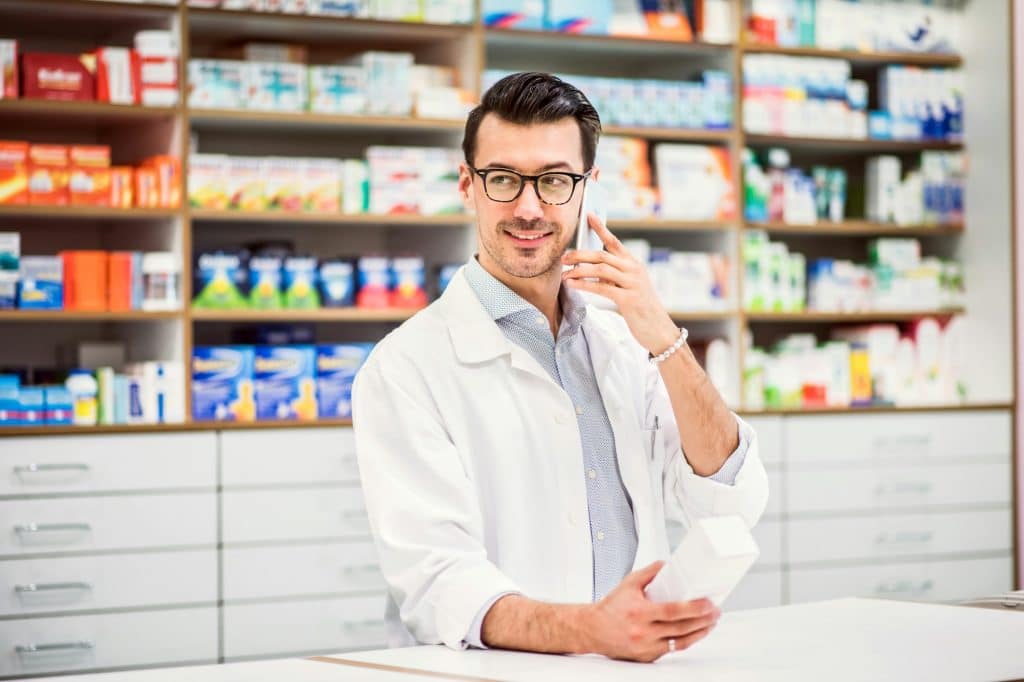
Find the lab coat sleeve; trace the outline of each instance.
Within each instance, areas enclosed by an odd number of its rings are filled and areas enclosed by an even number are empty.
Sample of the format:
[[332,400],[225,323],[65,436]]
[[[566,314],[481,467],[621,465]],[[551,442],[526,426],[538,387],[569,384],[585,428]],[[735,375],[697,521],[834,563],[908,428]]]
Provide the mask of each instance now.
[[430,644],[442,643],[454,649],[463,649],[477,614],[498,594],[522,591],[488,559],[483,542],[483,524],[479,504],[471,481],[415,366],[388,368],[373,357],[357,376],[353,391],[353,417],[359,468],[370,524],[378,551],[382,572],[397,603],[402,621],[419,642]]
[[731,482],[718,480],[719,476],[703,477],[694,472],[683,452],[678,427],[666,387],[656,366],[647,365],[646,424],[660,423],[659,436],[664,455],[663,490],[666,516],[687,526],[696,518],[738,514],[752,529],[763,514],[769,494],[767,476],[759,455],[756,432],[745,422],[734,414],[739,431],[740,446],[727,461],[724,469],[735,465],[738,459],[742,461]]

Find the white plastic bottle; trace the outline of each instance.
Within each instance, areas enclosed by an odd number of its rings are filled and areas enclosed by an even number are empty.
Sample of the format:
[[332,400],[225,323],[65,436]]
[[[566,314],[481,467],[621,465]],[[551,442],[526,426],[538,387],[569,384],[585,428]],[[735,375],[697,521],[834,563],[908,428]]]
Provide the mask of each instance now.
[[66,381],[65,385],[70,394],[73,408],[73,425],[78,426],[96,426],[98,419],[98,383],[93,375],[89,370],[77,369],[71,372]]

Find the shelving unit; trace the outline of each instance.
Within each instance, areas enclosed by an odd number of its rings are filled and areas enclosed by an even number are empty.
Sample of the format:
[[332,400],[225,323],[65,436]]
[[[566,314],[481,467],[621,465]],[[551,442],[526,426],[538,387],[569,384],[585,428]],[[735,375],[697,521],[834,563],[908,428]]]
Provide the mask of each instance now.
[[854,237],[869,236],[876,237],[889,236],[912,237],[949,236],[961,235],[964,231],[964,224],[934,225],[908,225],[902,226],[863,220],[848,220],[839,223],[823,221],[812,224],[790,224],[778,222],[754,223],[746,223],[744,228],[754,230],[763,230],[772,234],[782,234],[803,235],[819,237]]

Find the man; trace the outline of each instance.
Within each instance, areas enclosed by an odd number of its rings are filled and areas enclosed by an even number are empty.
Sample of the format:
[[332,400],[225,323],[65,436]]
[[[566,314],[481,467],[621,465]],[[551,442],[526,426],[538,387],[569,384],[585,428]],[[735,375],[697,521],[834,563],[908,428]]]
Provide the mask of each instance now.
[[[751,429],[730,412],[684,343],[686,331],[676,327],[655,295],[645,269],[594,216],[589,221],[607,250],[564,254],[576,231],[584,183],[598,179],[594,161],[600,125],[596,111],[576,88],[547,74],[520,73],[496,82],[467,120],[459,187],[464,203],[477,214],[479,254],[455,275],[442,297],[381,341],[356,379],[353,403],[357,450],[368,513],[391,598],[387,615],[391,645],[426,643],[568,653],[594,652],[621,659],[649,661],[697,642],[714,627],[720,612],[706,600],[657,604],[646,599],[643,590],[670,552],[664,520],[687,521],[710,515],[739,514],[753,527],[765,507],[768,484]],[[579,291],[602,295],[617,303],[619,314],[583,305]]]

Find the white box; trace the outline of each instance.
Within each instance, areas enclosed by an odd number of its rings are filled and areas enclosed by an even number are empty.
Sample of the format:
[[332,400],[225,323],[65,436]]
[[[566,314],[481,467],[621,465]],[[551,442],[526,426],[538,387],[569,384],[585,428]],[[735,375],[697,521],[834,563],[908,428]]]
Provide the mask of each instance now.
[[656,602],[681,601],[708,598],[719,606],[736,586],[759,556],[759,549],[744,520],[736,515],[698,519],[669,559],[645,590],[648,598]]

